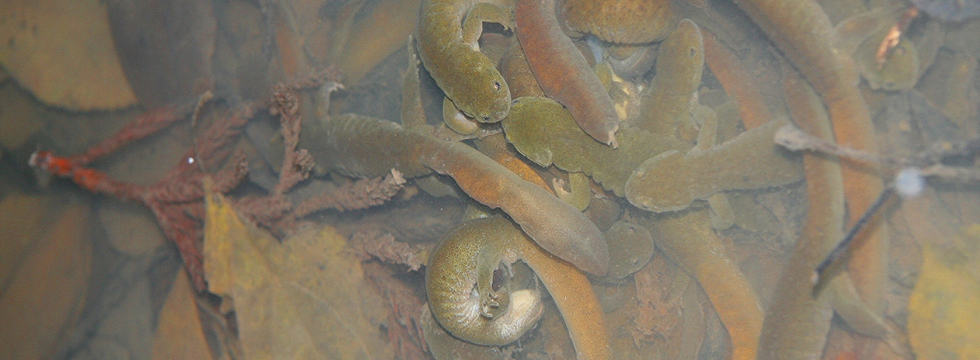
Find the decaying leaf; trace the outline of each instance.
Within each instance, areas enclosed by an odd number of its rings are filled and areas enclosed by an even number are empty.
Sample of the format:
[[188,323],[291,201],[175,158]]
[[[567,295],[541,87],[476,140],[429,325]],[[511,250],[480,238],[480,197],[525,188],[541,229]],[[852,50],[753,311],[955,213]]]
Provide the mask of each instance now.
[[137,100],[123,72],[113,44],[105,4],[98,0],[13,0],[0,2],[0,64],[22,85],[27,88],[45,103],[76,110],[113,109],[134,104]]
[[980,225],[974,225],[963,230],[953,243],[953,249],[948,249],[931,243],[923,244],[923,265],[921,275],[910,298],[908,328],[910,343],[919,359],[974,359],[980,357],[980,334],[977,330],[980,325],[980,315],[977,311],[980,306]]
[[153,345],[153,360],[182,359],[213,359],[199,318],[194,289],[185,270],[177,271],[175,281],[160,313]]
[[58,346],[68,331],[74,327],[84,306],[92,267],[92,245],[86,237],[88,214],[88,206],[73,200],[55,221],[49,225],[48,231],[41,234],[33,240],[29,250],[11,274],[10,280],[4,284],[0,297],[0,342],[0,359],[29,359],[52,358],[58,350]]
[[220,194],[208,192],[205,231],[205,270],[211,292],[232,298],[239,327],[239,336],[247,358],[334,358],[339,359],[394,358],[390,347],[385,342],[378,326],[387,314],[379,296],[365,283],[360,262],[345,252],[345,239],[331,227],[301,232],[280,243],[268,233],[242,221],[229,203]]
[[192,100],[206,91],[215,89],[212,69],[221,67],[234,68],[226,64],[214,65],[211,59],[215,57],[216,32],[217,27],[212,2],[187,0],[106,0],[112,37],[116,45],[116,50],[125,73],[141,105],[151,108]]

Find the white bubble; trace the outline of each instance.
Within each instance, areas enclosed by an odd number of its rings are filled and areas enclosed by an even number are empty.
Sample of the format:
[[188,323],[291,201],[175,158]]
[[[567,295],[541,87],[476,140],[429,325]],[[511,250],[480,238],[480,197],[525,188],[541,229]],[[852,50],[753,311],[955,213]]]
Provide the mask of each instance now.
[[925,186],[925,180],[918,168],[910,167],[902,170],[897,174],[894,183],[895,190],[902,198],[914,198],[921,194]]

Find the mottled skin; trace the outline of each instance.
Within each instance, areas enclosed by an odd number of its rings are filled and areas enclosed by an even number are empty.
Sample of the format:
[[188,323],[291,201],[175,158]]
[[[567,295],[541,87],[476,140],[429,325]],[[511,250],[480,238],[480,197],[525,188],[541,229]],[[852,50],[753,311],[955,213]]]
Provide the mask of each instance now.
[[584,172],[606,189],[611,190],[618,196],[623,196],[626,182],[632,172],[647,159],[669,150],[677,150],[686,151],[690,149],[690,145],[671,136],[651,133],[638,129],[632,128],[619,135],[621,145],[617,150],[596,142],[577,125],[568,110],[552,99],[540,97],[523,97],[515,100],[511,115],[501,123],[507,138],[519,152],[536,164],[543,167],[554,165],[563,170],[570,172]]
[[484,22],[500,23],[506,28],[512,28],[513,19],[510,11],[498,5],[472,0],[424,0],[421,7],[418,27],[419,51],[421,60],[438,85],[457,108],[467,116],[481,122],[490,123],[499,121],[505,117],[509,111],[511,98],[507,84],[490,59],[479,52],[478,40],[481,34]]
[[658,0],[565,0],[559,5],[566,24],[569,28],[575,31],[593,34],[604,41],[621,44],[636,44],[647,43],[661,40],[669,34],[678,18],[670,1]]
[[[776,45],[810,84],[827,107],[837,143],[857,150],[878,153],[874,125],[863,97],[857,86],[858,73],[852,60],[833,47],[830,36],[833,30],[829,18],[817,1],[810,0],[744,0],[736,2]],[[849,264],[850,273],[862,298],[878,312],[882,312],[887,276],[887,255],[888,245],[887,226],[882,225],[865,230],[858,240],[862,245],[852,249]],[[760,358],[804,358],[793,353],[806,353],[807,357],[818,358],[823,345],[815,347],[813,343],[805,344],[801,341],[791,345],[789,331],[801,331],[819,332],[818,328],[809,328],[803,323],[791,321],[770,322],[768,318],[760,347]],[[842,171],[849,223],[853,223],[871,206],[884,185],[879,175],[861,166],[843,166]]]
[[729,141],[706,151],[691,151],[685,154],[678,151],[667,151],[647,160],[634,170],[625,183],[625,194],[630,203],[639,208],[655,212],[679,211],[687,208],[695,199],[705,199],[714,194],[729,190],[745,190],[780,186],[802,179],[803,175],[798,159],[772,143],[774,131],[788,122],[784,120],[775,120],[758,128],[746,131]]
[[499,208],[506,213],[544,249],[590,273],[602,276],[608,271],[608,251],[605,241],[597,227],[577,209],[534,184],[525,180],[479,151],[463,143],[443,141],[426,134],[405,129],[393,122],[349,114],[344,114],[303,129],[318,133],[314,137],[322,140],[318,147],[310,151],[315,154],[324,154],[316,158],[319,165],[348,176],[360,178],[382,176],[395,169],[410,177],[422,176],[434,172],[452,177],[460,188],[471,198],[492,208]]
[[430,307],[435,318],[445,329],[458,338],[481,345],[505,345],[515,341],[536,324],[543,311],[540,294],[537,290],[521,290],[510,293],[506,286],[494,290],[494,272],[502,263],[509,264],[517,261],[517,253],[498,239],[498,232],[484,225],[499,225],[485,220],[473,220],[449,232],[432,252],[426,272],[426,288]]
[[582,130],[597,141],[617,148],[618,144],[615,134],[619,128],[619,119],[610,96],[581,53],[567,36],[562,32],[555,14],[554,0],[524,0],[518,2],[516,9],[517,35],[531,69],[539,84],[546,94],[566,107]]
[[[528,290],[517,291],[509,295],[511,309],[501,310],[499,306],[482,306],[500,301],[502,294],[491,291],[490,285],[494,270],[502,260],[509,261],[520,259],[529,265],[549,291],[563,317],[579,359],[611,359],[608,335],[601,307],[586,275],[570,264],[549,254],[533,242],[512,221],[500,216],[489,218],[470,220],[448,234],[430,257],[426,278],[426,286],[431,310],[436,320],[457,337],[479,343],[507,343],[519,337],[540,316],[540,303],[537,292],[521,293]],[[490,313],[493,317],[484,316],[481,312]],[[473,295],[474,288],[478,297]]]
[[677,27],[660,45],[660,50],[656,63],[656,75],[653,79],[648,94],[642,100],[640,119],[637,119],[637,127],[656,133],[676,135],[681,139],[690,140],[695,131],[689,120],[685,116],[689,111],[692,99],[701,82],[704,62],[704,50],[702,34],[699,27],[691,20],[685,19],[678,23]]

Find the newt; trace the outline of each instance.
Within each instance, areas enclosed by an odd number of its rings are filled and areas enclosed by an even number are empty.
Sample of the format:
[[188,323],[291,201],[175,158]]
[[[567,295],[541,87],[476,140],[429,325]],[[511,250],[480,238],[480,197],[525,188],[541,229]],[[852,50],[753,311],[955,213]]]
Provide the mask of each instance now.
[[775,120],[757,128],[746,131],[729,141],[708,150],[700,151],[693,150],[685,154],[675,150],[665,152],[647,160],[634,170],[625,184],[626,197],[633,205],[646,210],[656,212],[677,211],[687,208],[695,199],[705,199],[718,192],[735,189],[746,190],[785,185],[802,179],[803,173],[798,159],[773,143],[774,132],[787,122],[783,120]]
[[661,44],[659,54],[655,64],[656,74],[652,80],[647,95],[642,100],[640,117],[637,121],[637,127],[656,133],[674,135],[683,140],[692,140],[696,133],[696,129],[688,113],[695,93],[701,84],[704,62],[704,53],[703,38],[699,27],[691,20],[684,18]]
[[[512,12],[503,5],[473,0],[424,0],[421,5],[418,28],[419,54],[423,64],[443,91],[450,102],[466,116],[482,123],[498,122],[509,113],[511,99],[509,88],[493,62],[479,51],[478,41],[483,32],[483,23],[499,23],[507,29],[513,28]],[[453,122],[453,118],[446,118],[449,124]],[[444,102],[444,109],[451,105]]]
[[[513,334],[525,331],[528,319],[538,320],[533,316],[520,317],[516,315],[540,315],[540,300],[536,304],[532,298],[514,298],[521,290],[510,294],[510,305],[514,310],[495,310],[504,315],[484,316],[471,295],[475,288],[482,301],[492,299],[491,291],[493,272],[501,262],[522,260],[532,268],[553,298],[565,322],[579,359],[611,359],[608,334],[602,309],[587,277],[571,264],[555,257],[542,249],[508,219],[500,216],[467,221],[446,235],[431,255],[426,277],[426,287],[433,316],[453,334],[469,341],[475,341],[458,334],[476,334],[477,341],[504,343],[504,337],[484,330],[501,328],[507,339],[514,338]],[[510,324],[515,329],[504,329],[504,324]],[[523,294],[519,296],[533,296],[533,293]],[[508,317],[511,311],[514,317]]]
[[755,359],[763,322],[764,313],[754,289],[731,256],[722,239],[710,226],[708,208],[698,208],[655,216],[638,216],[637,220],[651,232],[657,247],[686,272],[696,278],[710,300],[720,319],[728,331],[732,346],[732,359],[745,360]]
[[515,9],[516,31],[520,43],[532,71],[539,84],[546,94],[566,107],[582,130],[597,141],[615,148],[619,145],[615,134],[619,128],[619,119],[612,100],[582,54],[567,36],[562,32],[555,14],[555,0],[526,0],[519,1]]
[[623,196],[626,182],[632,172],[647,159],[669,150],[678,150],[687,151],[692,146],[669,135],[651,133],[640,129],[632,128],[619,134],[620,146],[617,150],[601,144],[595,141],[578,126],[569,111],[556,101],[541,97],[523,97],[515,100],[510,116],[502,122],[506,137],[520,153],[536,164],[545,167],[552,165],[569,172],[582,172],[589,176],[607,190],[611,190],[618,196]]
[[543,312],[540,292],[535,289],[524,289],[511,292],[506,284],[501,284],[500,273],[501,266],[508,266],[519,259],[517,252],[508,246],[509,241],[500,239],[500,231],[490,226],[484,226],[487,221],[476,220],[465,223],[447,233],[432,252],[426,271],[426,288],[429,305],[436,320],[449,332],[459,338],[476,344],[502,346],[515,341],[536,324]]
[[704,47],[704,57],[705,63],[721,84],[726,93],[738,104],[739,115],[746,128],[758,127],[772,119],[772,115],[762,97],[759,85],[733,50],[720,40],[711,31],[702,31]]
[[463,192],[475,200],[492,208],[501,208],[533,239],[546,250],[587,272],[602,276],[608,271],[608,250],[601,232],[584,214],[540,187],[525,180],[477,150],[463,143],[443,141],[427,134],[402,128],[399,124],[385,120],[350,114],[345,114],[310,124],[303,131],[320,140],[316,147],[309,147],[319,166],[355,178],[374,177],[386,174],[393,168],[410,178],[426,175],[434,172],[452,177]]
[[[860,91],[856,84],[859,78],[857,67],[847,55],[832,46],[833,29],[828,16],[815,0],[743,0],[736,2],[776,45],[810,84],[827,107],[835,138],[838,144],[857,150],[877,153],[876,134],[868,108]],[[862,298],[876,311],[883,312],[887,269],[888,230],[884,223],[874,227],[864,230],[856,241],[860,246],[854,248],[849,259],[850,274]],[[844,191],[847,200],[846,213],[851,214],[846,224],[852,225],[874,202],[885,185],[875,170],[842,158],[842,171]]]
[[[809,205],[801,239],[797,242],[781,278],[777,282],[762,330],[759,353],[759,359],[820,358],[824,348],[834,309],[854,329],[862,333],[880,337],[888,332],[879,315],[875,314],[859,298],[847,273],[836,268],[834,277],[826,286],[826,290],[815,293],[810,275],[843,235],[845,206],[842,169],[837,160],[818,155],[803,154]],[[784,86],[790,111],[795,123],[808,133],[826,140],[833,140],[833,131],[827,114],[815,92],[806,85],[794,70],[783,68]]]
[[679,17],[676,13],[671,2],[664,0],[609,0],[605,1],[589,0],[567,0],[562,2],[561,13],[569,29],[579,32],[592,34],[604,41],[619,44],[641,44],[659,41],[668,35]]

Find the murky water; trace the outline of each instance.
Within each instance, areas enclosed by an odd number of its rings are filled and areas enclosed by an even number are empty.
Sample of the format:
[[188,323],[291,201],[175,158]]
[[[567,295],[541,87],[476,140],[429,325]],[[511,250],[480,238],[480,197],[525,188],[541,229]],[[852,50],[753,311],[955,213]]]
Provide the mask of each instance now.
[[[488,20],[476,45],[417,26],[462,27],[439,12],[432,19],[418,14],[428,0],[369,1],[313,0],[289,2],[172,2],[144,8],[123,2],[50,5],[66,12],[44,11],[19,0],[0,8],[0,156],[0,358],[565,358],[579,357],[645,358],[969,358],[980,353],[973,331],[980,275],[977,143],[980,117],[980,19],[952,19],[945,2],[916,13],[904,1],[819,0],[829,22],[797,38],[792,27],[804,19],[777,19],[757,28],[769,8],[750,10],[752,18],[730,1],[558,1],[557,19],[571,36],[540,39],[539,16],[483,8]],[[886,201],[814,289],[812,272],[903,167],[915,167],[929,177],[921,195]],[[808,134],[869,151],[850,158],[782,148],[772,140],[780,127],[792,123]],[[513,100],[503,121],[483,123],[481,103],[503,87]],[[616,148],[605,144],[593,114],[614,114]],[[835,70],[817,70],[819,49],[833,50]],[[570,47],[521,48],[528,43],[570,42]],[[455,43],[444,55],[431,43]],[[582,110],[602,102],[612,108]]]

